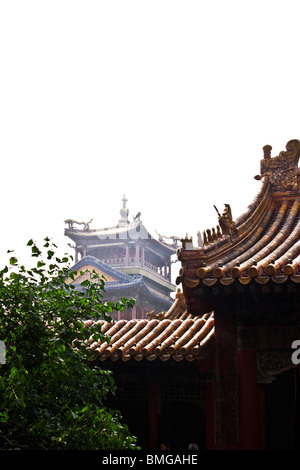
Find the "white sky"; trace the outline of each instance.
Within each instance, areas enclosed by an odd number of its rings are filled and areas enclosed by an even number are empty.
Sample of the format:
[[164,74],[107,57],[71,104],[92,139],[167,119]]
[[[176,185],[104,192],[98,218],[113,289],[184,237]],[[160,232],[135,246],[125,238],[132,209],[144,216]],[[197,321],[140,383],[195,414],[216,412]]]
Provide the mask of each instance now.
[[14,249],[20,257],[29,238],[39,240],[48,235],[64,250],[70,250],[63,234],[66,218],[88,221],[93,218],[92,229],[117,224],[124,192],[127,196],[131,216],[141,210],[142,220],[150,232],[183,237],[187,232],[197,243],[196,232],[217,225],[217,216],[213,204],[222,212],[225,203],[230,203],[234,219],[245,211],[259,190],[261,184],[253,178],[259,171],[265,143],[273,146],[272,156],[276,156],[290,139],[300,138],[299,112],[300,92],[299,69],[299,1],[165,0],[30,1],[0,0],[0,99],[1,211],[0,260],[3,265],[7,249]]

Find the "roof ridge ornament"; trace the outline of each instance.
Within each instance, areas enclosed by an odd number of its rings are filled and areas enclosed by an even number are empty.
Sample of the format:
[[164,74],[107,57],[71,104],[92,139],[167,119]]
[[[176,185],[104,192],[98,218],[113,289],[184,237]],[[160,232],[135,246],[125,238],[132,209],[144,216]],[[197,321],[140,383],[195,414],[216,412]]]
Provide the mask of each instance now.
[[123,204],[123,205],[120,211],[121,218],[119,221],[119,226],[126,226],[130,223],[128,218],[129,214],[129,211],[126,206],[127,200],[125,193],[122,200]]
[[268,179],[271,189],[277,191],[286,191],[290,190],[295,191],[298,189],[298,163],[300,155],[300,141],[296,139],[292,139],[286,145],[286,150],[280,152],[278,156],[272,158],[271,153],[272,147],[268,145],[263,146],[264,157],[261,161],[261,172],[260,176],[256,176],[255,179],[260,179],[264,177]]
[[216,241],[224,236],[229,236],[232,241],[237,235],[237,230],[235,222],[233,220],[231,208],[229,204],[224,204],[224,210],[221,215],[216,206],[214,204],[214,207],[218,215],[218,221],[219,223],[216,228],[208,229],[203,232],[204,246]]
[[157,314],[155,310],[151,310],[153,311],[146,313],[146,314],[150,320],[157,319],[157,320],[161,320],[165,319],[166,312],[164,311],[158,313]]
[[166,240],[164,239],[172,239],[173,241],[172,245],[173,244],[176,248],[178,246],[178,242],[181,240],[180,237],[176,236],[177,235],[166,236],[161,234],[155,230],[155,231],[158,236],[159,241],[163,243],[167,244]]
[[93,219],[93,217],[91,220],[87,222],[81,221],[77,221],[73,219],[66,219],[64,222],[69,225],[68,226],[69,229],[72,230],[74,229],[74,224],[79,225],[84,225],[84,226],[83,230],[87,230],[86,231],[90,230],[90,224],[92,223]]

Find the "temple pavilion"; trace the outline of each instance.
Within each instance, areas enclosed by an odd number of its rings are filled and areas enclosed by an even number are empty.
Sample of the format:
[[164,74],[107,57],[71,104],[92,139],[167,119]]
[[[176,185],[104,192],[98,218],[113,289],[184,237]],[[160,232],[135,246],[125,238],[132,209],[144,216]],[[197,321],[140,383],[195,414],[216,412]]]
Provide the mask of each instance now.
[[[300,264],[300,187],[298,163],[300,152],[300,142],[292,139],[278,156],[271,157],[271,145],[264,146],[259,175],[255,176],[261,188],[245,213],[234,219],[229,204],[225,204],[223,214],[218,214],[217,227],[204,232],[202,247],[193,247],[192,240],[185,239],[176,251],[181,267],[177,281],[178,289],[175,300],[169,309],[158,312],[148,312],[147,318],[121,319],[112,323],[102,322],[102,328],[111,338],[109,343],[94,342],[89,345],[95,352],[96,360],[102,367],[113,371],[118,390],[116,397],[112,399],[112,406],[121,410],[132,432],[137,435],[144,449],[158,449],[160,442],[168,442],[172,449],[187,449],[189,442],[195,442],[202,449],[299,449],[299,414],[300,406],[298,356],[293,354],[294,341],[300,340],[299,324]],[[83,249],[83,239],[76,238],[78,249]]]
[[173,301],[171,294],[176,291],[176,287],[172,282],[172,257],[176,252],[178,240],[174,237],[172,243],[167,243],[161,234],[158,239],[152,236],[141,221],[141,216],[140,212],[130,221],[129,216],[129,211],[126,206],[127,200],[124,195],[119,221],[115,226],[98,229],[92,229],[90,226],[92,222],[80,222],[70,219],[66,220],[65,234],[74,242],[75,256],[75,265],[71,268],[79,274],[72,283],[79,286],[89,272],[94,270],[105,278],[105,300],[117,301],[122,297],[135,299],[135,304],[132,310],[119,313],[123,318],[144,318],[147,312],[153,311],[160,312],[169,309]]

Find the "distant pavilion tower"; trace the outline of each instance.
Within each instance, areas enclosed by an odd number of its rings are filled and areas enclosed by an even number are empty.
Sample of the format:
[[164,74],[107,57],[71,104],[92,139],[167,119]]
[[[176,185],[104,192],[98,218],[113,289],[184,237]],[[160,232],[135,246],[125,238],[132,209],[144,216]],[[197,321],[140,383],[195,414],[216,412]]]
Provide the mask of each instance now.
[[[132,312],[127,314],[136,318],[144,318],[146,313],[153,310],[160,312],[169,309],[172,303],[171,293],[176,291],[176,286],[171,283],[171,258],[177,251],[177,239],[173,238],[173,243],[166,243],[163,236],[159,236],[159,240],[152,237],[141,221],[141,213],[136,214],[132,221],[129,220],[129,211],[126,205],[127,201],[126,196],[124,195],[120,212],[120,217],[117,225],[100,229],[91,229],[90,224],[69,219],[64,222],[69,225],[65,230],[65,235],[75,242],[75,265],[72,269],[76,270],[95,269],[102,273],[107,280],[105,284],[106,300],[118,300],[122,297],[128,298],[132,297],[136,299],[136,303]],[[74,282],[78,284],[81,282],[80,276]],[[83,228],[74,227],[81,224]]]

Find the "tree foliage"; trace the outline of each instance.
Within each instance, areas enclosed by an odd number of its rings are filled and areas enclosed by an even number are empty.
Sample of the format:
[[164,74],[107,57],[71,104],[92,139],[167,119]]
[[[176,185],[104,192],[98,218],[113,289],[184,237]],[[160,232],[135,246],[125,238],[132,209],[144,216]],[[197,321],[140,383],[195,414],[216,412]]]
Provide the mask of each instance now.
[[[55,253],[56,246],[46,237],[41,251],[32,239],[28,242],[35,267],[26,269],[11,252],[9,264],[0,271],[0,339],[4,342],[6,350],[5,360],[0,365],[0,449],[18,448],[23,449],[120,449],[135,448],[136,440],[130,433],[126,425],[122,423],[120,413],[109,409],[104,405],[107,393],[116,391],[111,372],[101,370],[93,364],[93,351],[87,346],[91,340],[110,341],[101,332],[98,319],[112,320],[110,314],[114,311],[121,311],[126,307],[132,307],[134,301],[123,299],[116,303],[103,301],[104,279],[94,272],[90,278],[83,281],[80,290],[65,282],[67,277],[75,278],[75,273],[70,272],[70,256],[58,258]],[[84,327],[84,320],[93,319],[89,328]]]

